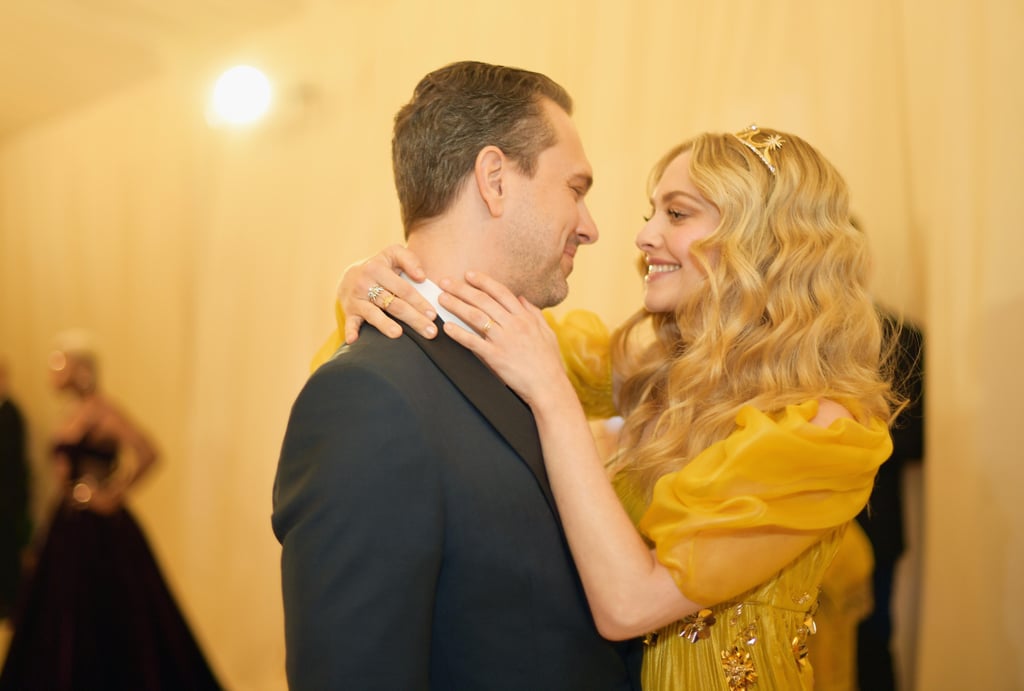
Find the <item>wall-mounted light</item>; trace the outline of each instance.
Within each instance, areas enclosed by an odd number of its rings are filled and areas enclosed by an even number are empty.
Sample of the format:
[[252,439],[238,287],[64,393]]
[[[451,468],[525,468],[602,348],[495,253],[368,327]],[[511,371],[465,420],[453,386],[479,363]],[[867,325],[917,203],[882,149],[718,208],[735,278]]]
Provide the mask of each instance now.
[[217,79],[212,93],[208,118],[211,125],[244,125],[254,122],[264,116],[270,107],[273,91],[269,79],[259,70],[249,65],[240,65],[227,70]]

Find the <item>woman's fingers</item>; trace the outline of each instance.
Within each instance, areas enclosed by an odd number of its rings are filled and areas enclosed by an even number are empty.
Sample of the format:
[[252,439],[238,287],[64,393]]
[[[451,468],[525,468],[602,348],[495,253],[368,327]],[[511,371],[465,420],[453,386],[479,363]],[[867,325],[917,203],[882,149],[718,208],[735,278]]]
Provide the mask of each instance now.
[[565,376],[556,340],[539,309],[525,302],[516,304],[519,313],[514,314],[507,310],[489,295],[471,286],[457,285],[450,287],[454,293],[442,293],[441,304],[474,328],[475,333],[449,321],[444,326],[445,334],[480,357],[510,387],[529,403],[543,395],[543,389],[558,377]]
[[[372,286],[381,284],[377,281],[390,282],[386,275],[392,273],[385,263],[375,257],[349,266],[346,270],[336,290],[337,298],[345,317],[345,341],[350,344],[356,340],[363,323],[370,323],[387,336],[397,338],[401,333],[401,327],[382,311],[379,306],[370,300],[370,291]],[[377,289],[379,295],[383,296],[385,288],[381,287]],[[399,277],[393,276],[394,280],[402,281]],[[392,295],[389,289],[386,295]]]
[[426,275],[420,264],[417,256],[410,250],[403,245],[393,244],[385,249],[381,254],[389,261],[390,267],[395,273],[403,272],[410,277],[413,281],[420,282],[426,279]]
[[499,304],[508,312],[512,314],[518,314],[521,310],[521,304],[518,297],[511,292],[506,286],[488,275],[481,272],[470,271],[466,273],[466,282],[475,287]]
[[450,311],[467,324],[471,325],[480,335],[485,335],[496,326],[500,327],[507,319],[509,312],[505,307],[486,292],[464,282],[445,279],[441,281],[441,288],[445,291],[439,298],[439,304]]
[[403,246],[393,245],[373,257],[349,266],[338,285],[337,296],[346,317],[345,339],[348,344],[357,339],[359,330],[364,322],[372,325],[390,338],[398,338],[403,330],[396,320],[401,320],[425,337],[432,338],[437,334],[433,321],[436,315],[434,309],[398,271],[402,271],[415,280],[423,280],[424,274],[415,255]]
[[360,316],[391,338],[397,338],[403,332],[395,320],[403,322],[427,338],[433,338],[436,334],[436,327],[434,323],[436,312],[430,303],[408,281],[398,276],[389,277],[383,276],[369,284],[363,299],[359,301]]
[[346,344],[351,344],[357,340],[359,331],[364,321],[361,317],[356,316],[346,316],[345,327],[344,340]]

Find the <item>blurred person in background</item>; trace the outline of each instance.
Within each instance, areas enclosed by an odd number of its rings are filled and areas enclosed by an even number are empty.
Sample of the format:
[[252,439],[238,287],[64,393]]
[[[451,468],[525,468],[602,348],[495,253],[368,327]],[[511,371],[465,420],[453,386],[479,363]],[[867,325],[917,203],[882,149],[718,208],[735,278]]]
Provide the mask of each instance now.
[[857,677],[860,688],[866,691],[892,691],[898,688],[893,652],[893,592],[896,568],[906,548],[907,537],[904,522],[904,494],[903,477],[908,466],[923,461],[925,433],[924,429],[925,343],[923,333],[919,327],[889,310],[879,307],[887,340],[894,340],[894,383],[909,402],[892,426],[893,453],[879,471],[868,507],[856,518],[872,545],[875,566],[872,578],[873,607],[859,626],[857,634]]
[[147,434],[99,389],[97,359],[88,333],[76,331],[62,333],[48,361],[55,391],[71,397],[70,407],[54,431],[52,449],[59,496],[35,566],[19,599],[13,620],[14,632],[0,678],[0,690],[129,689],[218,689],[219,685],[168,588],[143,533],[125,503],[131,491],[157,460],[157,450]]
[[31,531],[31,523],[29,513],[29,467],[26,450],[26,426],[21,411],[10,395],[8,364],[0,358],[0,619],[7,619],[12,612],[22,568],[22,556]]

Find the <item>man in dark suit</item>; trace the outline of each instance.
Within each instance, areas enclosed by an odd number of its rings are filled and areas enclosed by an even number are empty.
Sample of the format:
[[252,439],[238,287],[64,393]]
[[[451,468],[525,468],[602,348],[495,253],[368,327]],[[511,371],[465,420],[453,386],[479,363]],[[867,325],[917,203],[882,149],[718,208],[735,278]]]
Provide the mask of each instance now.
[[[430,341],[409,330],[395,340],[367,327],[355,343],[343,347],[310,378],[293,406],[275,480],[273,526],[281,545],[288,680],[294,689],[580,691],[639,689],[637,648],[608,643],[597,634],[562,532],[543,465],[536,427],[528,408],[477,359],[441,332]],[[564,90],[542,74],[466,61],[427,74],[394,121],[393,164],[408,246],[421,260],[428,280],[414,285],[443,321],[458,320],[437,305],[438,282],[473,269],[487,272],[541,308],[563,301],[577,247],[597,240],[597,231],[584,202],[593,175],[571,117],[571,100]],[[392,294],[376,285],[368,297],[386,310]],[[462,327],[486,331],[491,325],[483,321]]]
[[892,427],[893,453],[879,470],[868,505],[857,518],[871,542],[875,560],[873,579],[874,606],[872,612],[858,625],[857,674],[859,688],[872,691],[893,691],[898,687],[892,648],[892,597],[896,567],[905,549],[905,534],[903,516],[903,474],[908,464],[922,461],[924,454],[924,335],[915,325],[880,307],[886,340],[894,349],[892,356],[894,386],[908,401]]

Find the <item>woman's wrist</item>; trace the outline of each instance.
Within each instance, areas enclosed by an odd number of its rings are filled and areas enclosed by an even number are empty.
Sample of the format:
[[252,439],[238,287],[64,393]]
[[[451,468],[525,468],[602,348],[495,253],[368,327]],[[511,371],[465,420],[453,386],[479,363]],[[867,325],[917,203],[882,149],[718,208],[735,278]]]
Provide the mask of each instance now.
[[542,418],[548,416],[555,418],[578,411],[582,415],[582,406],[571,382],[563,377],[539,387],[535,396],[525,398],[536,418]]

